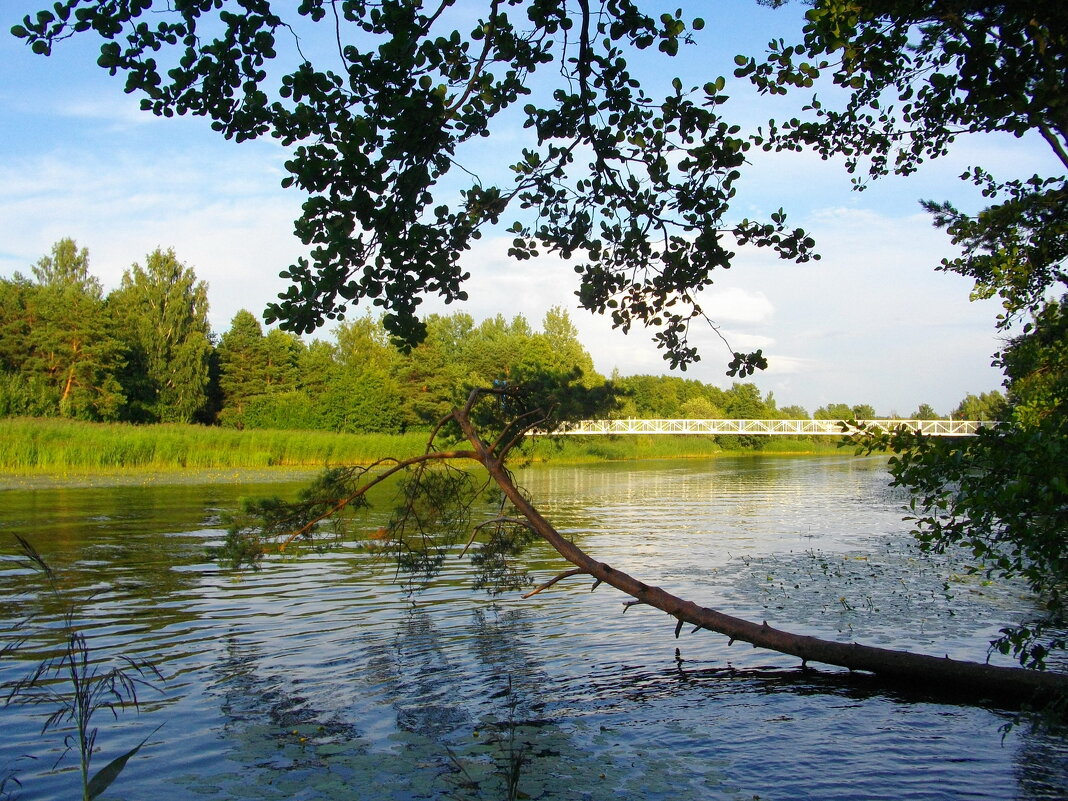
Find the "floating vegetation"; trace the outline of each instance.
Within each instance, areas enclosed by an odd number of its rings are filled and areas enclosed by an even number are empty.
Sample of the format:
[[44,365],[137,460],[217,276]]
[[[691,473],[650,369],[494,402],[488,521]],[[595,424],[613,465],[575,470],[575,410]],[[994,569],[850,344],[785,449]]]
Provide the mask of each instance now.
[[[733,585],[733,595],[777,614],[774,619],[820,632],[836,631],[840,638],[882,644],[912,643],[918,646],[967,640],[973,643],[977,636],[996,636],[998,623],[1025,617],[1034,604],[1022,583],[987,579],[979,566],[969,563],[964,553],[937,555],[920,553],[915,543],[900,537],[887,537],[872,551],[830,552],[813,549],[737,559],[720,569],[720,579]],[[961,604],[956,596],[967,594],[968,604]]]

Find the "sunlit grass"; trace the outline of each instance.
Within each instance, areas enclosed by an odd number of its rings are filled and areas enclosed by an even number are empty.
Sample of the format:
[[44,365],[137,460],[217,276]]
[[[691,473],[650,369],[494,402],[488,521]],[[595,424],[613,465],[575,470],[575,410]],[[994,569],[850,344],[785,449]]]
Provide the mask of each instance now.
[[[111,423],[94,423],[46,418],[0,418],[0,472],[11,474],[55,474],[73,472],[94,472],[241,469],[296,467],[310,468],[346,464],[366,464],[386,456],[402,457],[416,454],[427,444],[425,432],[401,434],[341,434],[323,431],[293,430],[245,430],[181,424],[138,425]],[[742,444],[732,437],[667,436],[638,436],[542,437],[525,447],[523,456],[537,462],[576,463],[641,459],[710,458],[719,454],[746,452]],[[812,440],[776,437],[763,444],[762,453],[835,452],[835,438]]]
[[0,471],[11,473],[56,473],[79,471],[202,469],[254,469],[272,467],[310,467],[371,462],[386,455],[401,456],[414,454],[425,445],[426,434],[340,434],[322,431],[240,430],[204,426],[175,424],[146,425],[106,424],[53,419],[0,418]]
[[838,437],[811,439],[788,437],[767,437],[758,450],[744,443],[754,437],[719,437],[676,435],[623,435],[617,436],[571,436],[538,439],[524,449],[524,455],[532,460],[574,463],[606,461],[647,459],[712,458],[718,455],[748,453],[780,454],[827,453],[837,452]]

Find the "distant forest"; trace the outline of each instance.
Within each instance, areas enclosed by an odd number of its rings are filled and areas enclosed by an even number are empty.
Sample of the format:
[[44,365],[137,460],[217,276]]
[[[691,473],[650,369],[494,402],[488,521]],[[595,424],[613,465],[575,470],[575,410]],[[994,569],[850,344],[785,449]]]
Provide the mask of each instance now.
[[[406,354],[394,347],[379,320],[366,316],[338,324],[333,342],[303,339],[279,329],[265,330],[251,311],[238,311],[226,332],[216,338],[209,329],[207,286],[169,250],[156,250],[126,271],[118,288],[107,294],[90,271],[88,251],[63,238],[31,268],[32,275],[0,279],[0,416],[64,417],[92,421],[197,423],[243,428],[306,429],[345,432],[394,433],[427,427],[451,409],[471,389],[542,372],[581,371],[581,382],[592,388],[612,381],[620,400],[612,417],[805,419],[810,413],[796,405],[779,407],[770,393],[763,395],[753,383],[735,383],[729,390],[677,376],[603,376],[598,374],[565,309],[552,308],[536,331],[521,315],[509,320],[500,315],[477,324],[469,314],[428,315],[426,340]],[[968,395],[951,414],[958,419],[996,419],[1004,399],[1000,392]],[[811,416],[824,419],[874,418],[877,410],[867,404],[833,403],[815,410]],[[910,417],[924,419],[939,417],[924,403]]]

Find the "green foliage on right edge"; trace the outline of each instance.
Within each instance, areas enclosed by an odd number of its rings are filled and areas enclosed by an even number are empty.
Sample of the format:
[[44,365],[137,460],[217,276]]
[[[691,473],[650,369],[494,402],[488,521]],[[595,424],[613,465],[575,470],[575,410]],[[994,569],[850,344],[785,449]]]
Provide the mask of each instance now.
[[1037,620],[1004,629],[994,646],[1003,653],[1014,653],[1023,665],[1041,667],[1049,650],[1068,646],[1065,629],[1068,616],[1068,354],[1068,297],[1045,306],[1027,333],[1013,340],[998,358],[1007,375],[1010,414],[996,426],[981,428],[977,438],[961,441],[939,440],[900,433],[894,445],[899,454],[890,460],[895,484],[911,489],[918,538],[925,549],[940,552],[951,546],[964,546],[978,559],[976,569],[995,575],[1022,577],[1044,603],[1045,615]]

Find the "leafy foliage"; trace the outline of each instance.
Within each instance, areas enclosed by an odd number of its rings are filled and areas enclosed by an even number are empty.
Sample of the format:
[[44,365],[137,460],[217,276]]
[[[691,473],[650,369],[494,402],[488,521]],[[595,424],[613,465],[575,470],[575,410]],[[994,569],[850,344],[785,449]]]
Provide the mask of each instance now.
[[[460,258],[487,226],[513,215],[511,256],[524,261],[544,251],[574,260],[580,306],[610,316],[616,327],[648,326],[673,367],[699,359],[687,338],[690,323],[704,318],[696,294],[712,283],[714,270],[730,266],[731,246],[751,244],[800,262],[814,258],[812,241],[801,229],[790,229],[781,209],[764,221],[729,221],[727,211],[749,144],[717,112],[725,98],[723,77],[689,89],[676,78],[664,98],[650,95],[627,59],[654,46],[665,58],[674,56],[705,23],[676,13],[647,13],[636,0],[611,0],[594,8],[587,0],[484,0],[481,13],[448,0],[430,8],[417,0],[305,0],[283,16],[266,2],[245,0],[187,3],[62,0],[11,29],[43,56],[69,35],[101,37],[99,66],[126,77],[125,90],[140,95],[142,108],[160,116],[191,114],[208,118],[214,130],[237,141],[270,136],[292,152],[283,184],[308,196],[294,230],[312,252],[282,273],[293,282],[266,315],[296,333],[307,333],[364,300],[382,308],[387,331],[410,348],[424,339],[427,325],[417,314],[423,296],[437,294],[448,302],[466,299]],[[510,181],[475,175],[481,139],[518,119],[531,136],[512,162]],[[734,354],[730,374],[745,376],[765,363],[760,354]],[[308,57],[302,46],[317,35],[337,42],[333,52]],[[551,67],[560,75],[543,90],[531,77]]]
[[[975,298],[1000,297],[1003,310],[996,323],[1002,329],[1032,319],[994,362],[1005,369],[1008,407],[987,401],[1004,421],[968,441],[935,441],[904,432],[874,442],[898,452],[891,465],[895,483],[912,491],[917,535],[924,546],[937,551],[956,544],[970,549],[985,570],[999,575],[1024,577],[1049,609],[1044,620],[1006,629],[994,646],[1032,666],[1041,666],[1050,647],[1064,648],[1068,641],[1056,628],[1064,623],[1066,465],[1068,461],[1064,377],[1064,302],[1048,304],[1050,296],[1068,286],[1068,108],[1063,87],[1068,83],[1068,6],[1058,0],[1010,2],[891,0],[817,0],[809,11],[801,43],[772,42],[766,59],[738,57],[736,73],[771,95],[812,88],[828,76],[844,101],[833,107],[814,97],[803,109],[804,116],[770,126],[757,140],[767,151],[812,149],[825,158],[842,155],[857,187],[891,173],[908,176],[926,161],[946,154],[955,140],[965,134],[998,132],[1032,137],[1050,151],[1063,169],[1056,175],[1002,179],[975,165],[960,176],[994,204],[972,215],[960,211],[950,202],[924,201],[923,206],[961,249],[960,257],[944,260],[939,267],[973,278]],[[935,411],[924,403],[913,416],[932,417]],[[982,411],[982,403],[970,402],[969,409]]]
[[212,350],[208,320],[207,285],[197,279],[192,269],[179,262],[173,250],[158,249],[147,256],[144,267],[136,263],[124,273],[120,289],[108,298],[123,334],[122,338],[127,346],[127,375],[132,378],[126,392],[128,404],[134,408],[127,417],[155,422],[191,422],[203,411],[207,401],[210,357]]
[[[845,92],[845,103],[836,109],[815,97],[803,108],[806,116],[775,124],[757,141],[767,150],[813,149],[823,157],[843,156],[858,188],[888,173],[911,175],[926,161],[945,155],[958,137],[971,133],[1038,134],[1064,168],[1068,169],[1068,111],[1063,90],[1068,80],[1068,8],[1059,0],[1035,0],[1031,2],[925,2],[921,0],[817,0],[808,14],[802,43],[771,42],[766,59],[738,56],[736,75],[750,78],[761,91],[772,94],[811,89],[826,77]],[[1068,285],[1064,264],[1068,251],[1068,184],[1063,174],[1000,180],[978,165],[960,176],[997,203],[971,216],[958,210],[951,202],[924,201],[924,206],[964,253],[943,261],[940,267],[975,279],[975,297],[1000,296],[1006,311],[998,323],[1003,326],[1042,307],[1049,287]]]
[[113,420],[119,417],[124,398],[118,375],[123,364],[122,347],[98,280],[88,272],[88,253],[68,238],[55,243],[51,253],[33,265],[34,282],[17,273],[10,279],[0,279],[0,368],[5,373],[0,389],[0,403],[13,414],[45,414],[88,420]]

